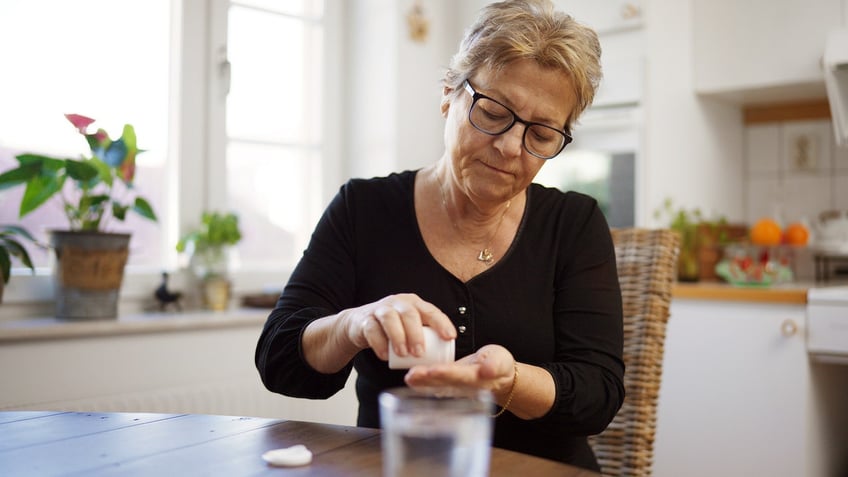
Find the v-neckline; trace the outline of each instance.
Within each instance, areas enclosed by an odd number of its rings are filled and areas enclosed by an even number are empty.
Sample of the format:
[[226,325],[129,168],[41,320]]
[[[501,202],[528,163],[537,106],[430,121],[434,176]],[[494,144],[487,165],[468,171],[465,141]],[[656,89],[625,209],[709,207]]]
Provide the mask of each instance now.
[[529,185],[525,192],[525,203],[517,229],[512,241],[498,261],[480,272],[473,275],[466,280],[461,279],[444,265],[436,258],[428,247],[422,231],[418,216],[415,199],[416,191],[416,179],[422,170],[418,169],[410,174],[410,185],[408,198],[409,202],[409,209],[412,216],[412,221],[415,225],[415,229],[419,245],[430,258],[443,272],[462,284],[468,284],[483,276],[489,275],[502,266],[502,263],[507,261],[516,247],[521,238],[527,217],[527,212],[531,202],[532,196]]

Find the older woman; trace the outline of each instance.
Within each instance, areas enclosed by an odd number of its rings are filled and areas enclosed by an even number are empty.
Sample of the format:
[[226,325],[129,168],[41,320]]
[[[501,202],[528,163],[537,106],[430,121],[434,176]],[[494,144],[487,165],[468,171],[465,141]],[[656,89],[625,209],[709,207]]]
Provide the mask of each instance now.
[[[445,120],[445,154],[432,166],[379,178],[349,180],[324,213],[303,256],[267,322],[256,351],[256,363],[265,384],[272,391],[296,397],[327,398],[343,387],[353,367],[357,368],[358,425],[379,427],[377,396],[384,389],[400,385],[473,387],[491,390],[501,408],[495,424],[494,445],[595,469],[599,468],[585,437],[603,431],[624,401],[621,300],[610,230],[595,200],[584,195],[541,187],[531,182],[546,160],[554,159],[571,140],[571,127],[591,101],[600,78],[600,47],[595,33],[554,9],[548,0],[519,0],[487,5],[467,33],[445,77],[441,110]],[[455,339],[457,363],[414,367],[407,372],[387,368],[389,345],[399,357],[423,353],[423,325],[433,328],[443,339]]]

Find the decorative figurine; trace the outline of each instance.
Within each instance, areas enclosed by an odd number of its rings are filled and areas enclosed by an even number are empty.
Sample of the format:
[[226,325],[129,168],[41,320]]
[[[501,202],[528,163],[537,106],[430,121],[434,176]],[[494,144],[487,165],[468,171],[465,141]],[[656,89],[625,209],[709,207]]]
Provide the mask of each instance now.
[[181,292],[172,292],[168,290],[168,280],[169,276],[167,272],[162,272],[162,282],[157,288],[154,293],[155,297],[158,301],[160,306],[160,311],[164,311],[171,303],[180,311],[182,310],[180,302]]
[[422,6],[419,0],[416,0],[407,15],[407,23],[409,30],[409,35],[412,40],[419,43],[422,43],[426,42],[429,32],[430,22],[425,14]]

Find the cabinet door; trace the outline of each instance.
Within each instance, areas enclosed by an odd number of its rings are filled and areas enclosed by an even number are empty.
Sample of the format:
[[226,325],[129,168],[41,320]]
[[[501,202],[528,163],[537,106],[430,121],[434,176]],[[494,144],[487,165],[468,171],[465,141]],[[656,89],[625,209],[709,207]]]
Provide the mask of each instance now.
[[662,384],[659,401],[654,473],[656,477],[741,476],[764,475],[794,477],[806,475],[806,422],[810,376],[803,334],[805,311],[803,306],[747,304],[690,300],[674,300],[667,332]]
[[694,39],[693,52],[696,90],[701,93],[728,93],[765,88],[810,86],[815,85],[820,96],[824,96],[823,79],[820,63],[828,30],[842,26],[842,0],[786,0],[777,2],[769,0],[695,0],[693,4]]
[[553,0],[557,8],[568,13],[581,22],[590,25],[599,35],[603,35],[642,27],[643,17],[643,0],[607,0],[602,2],[581,0]]

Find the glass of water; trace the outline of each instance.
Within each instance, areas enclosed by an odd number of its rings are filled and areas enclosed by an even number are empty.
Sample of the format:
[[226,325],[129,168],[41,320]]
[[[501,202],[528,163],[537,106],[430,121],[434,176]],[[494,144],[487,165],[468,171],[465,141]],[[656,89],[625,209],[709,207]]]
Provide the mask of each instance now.
[[493,421],[491,414],[494,407],[492,393],[482,390],[440,390],[431,392],[404,388],[394,388],[381,393],[379,397],[382,434],[383,468],[385,477],[484,477],[488,475]]

